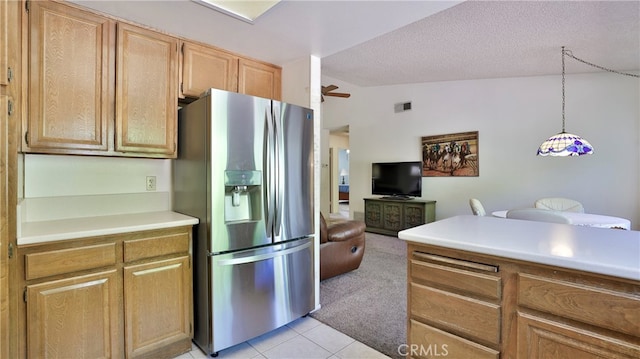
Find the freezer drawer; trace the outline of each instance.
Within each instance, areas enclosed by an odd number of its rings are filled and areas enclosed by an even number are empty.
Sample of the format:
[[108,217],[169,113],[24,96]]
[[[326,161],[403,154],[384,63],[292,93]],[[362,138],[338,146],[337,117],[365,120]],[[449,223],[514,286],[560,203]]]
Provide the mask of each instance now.
[[285,325],[313,310],[314,289],[313,280],[313,242],[311,237],[305,239],[249,250],[226,254],[211,256],[212,287],[213,331],[213,352],[217,352]]

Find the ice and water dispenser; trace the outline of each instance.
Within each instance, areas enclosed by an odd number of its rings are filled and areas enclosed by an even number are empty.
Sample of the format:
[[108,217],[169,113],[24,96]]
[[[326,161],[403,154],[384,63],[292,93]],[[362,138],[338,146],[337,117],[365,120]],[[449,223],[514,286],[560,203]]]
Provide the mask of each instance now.
[[224,202],[225,222],[250,221],[256,221],[260,220],[262,175],[261,171],[250,170],[246,171],[237,170],[233,171],[225,171],[225,198]]

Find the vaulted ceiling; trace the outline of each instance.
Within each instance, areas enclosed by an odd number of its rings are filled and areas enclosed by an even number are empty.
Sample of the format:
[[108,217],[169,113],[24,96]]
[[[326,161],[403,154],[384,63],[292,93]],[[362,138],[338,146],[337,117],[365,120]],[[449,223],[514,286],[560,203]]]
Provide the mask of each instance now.
[[[575,56],[596,64],[617,70],[640,71],[640,1],[344,1],[281,1],[250,25],[189,0],[165,1],[74,1],[82,5],[182,36],[214,45],[248,56],[281,65],[311,54],[322,58],[322,74],[360,86],[374,86],[421,82],[559,74],[561,70],[561,46],[566,46]],[[598,70],[568,58],[566,66],[567,73],[593,72]]]

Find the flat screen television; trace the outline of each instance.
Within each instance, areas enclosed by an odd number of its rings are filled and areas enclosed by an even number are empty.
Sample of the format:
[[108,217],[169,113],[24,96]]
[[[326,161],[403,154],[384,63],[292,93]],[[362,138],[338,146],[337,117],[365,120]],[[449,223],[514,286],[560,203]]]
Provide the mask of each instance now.
[[394,162],[372,163],[372,194],[401,199],[411,199],[411,197],[422,197],[422,168],[420,160],[414,162]]

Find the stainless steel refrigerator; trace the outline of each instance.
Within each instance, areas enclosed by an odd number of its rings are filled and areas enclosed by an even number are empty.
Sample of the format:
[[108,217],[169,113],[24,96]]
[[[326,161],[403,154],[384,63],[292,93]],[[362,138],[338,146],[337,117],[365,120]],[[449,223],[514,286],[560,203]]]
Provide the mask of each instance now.
[[173,163],[173,207],[175,211],[199,218],[200,222],[195,228],[193,241],[194,341],[203,351],[212,354],[287,324],[308,313],[314,308],[313,262],[314,232],[313,199],[313,110],[267,99],[212,89],[200,98],[179,110],[178,157]]

